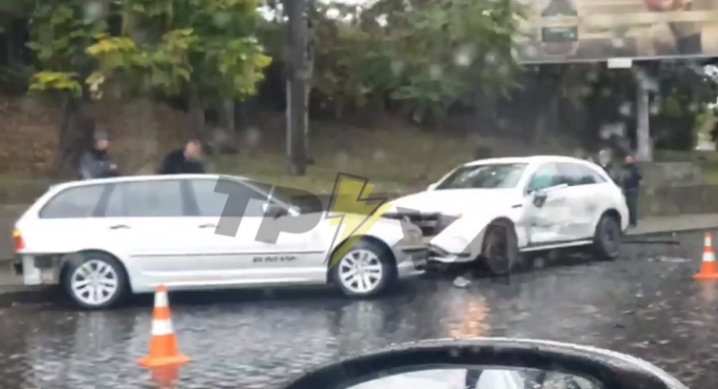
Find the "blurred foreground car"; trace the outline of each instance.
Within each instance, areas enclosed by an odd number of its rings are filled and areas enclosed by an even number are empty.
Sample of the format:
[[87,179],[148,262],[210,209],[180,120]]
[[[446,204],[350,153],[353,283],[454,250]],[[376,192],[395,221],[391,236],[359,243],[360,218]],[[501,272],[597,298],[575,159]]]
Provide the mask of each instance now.
[[574,158],[557,156],[532,156],[517,158],[500,158],[475,161],[459,166],[423,192],[393,200],[390,214],[384,216],[410,220],[421,228],[432,252],[428,260],[446,263],[470,262],[479,259],[486,261],[493,273],[500,275],[522,266],[523,253],[538,253],[550,250],[573,247],[588,247],[597,258],[609,260],[618,258],[622,235],[628,226],[628,212],[622,192],[601,167],[591,162]]
[[[152,293],[160,283],[173,290],[189,290],[333,283],[349,296],[371,296],[379,293],[399,278],[422,273],[428,252],[418,227],[403,221],[380,219],[356,241],[348,241],[339,229],[350,228],[353,218],[366,219],[365,215],[345,215],[343,221],[325,218],[321,209],[306,210],[291,204],[291,200],[274,193],[272,188],[237,177],[210,175],[173,175],[169,176],[139,176],[72,182],[54,186],[34,203],[15,224],[16,272],[22,273],[25,285],[60,284],[79,305],[86,308],[101,308],[111,306],[127,293]],[[338,251],[336,264],[330,268],[328,258]]]
[[434,340],[395,345],[383,350],[362,354],[331,363],[302,374],[285,385],[283,389],[479,389],[689,389],[674,377],[647,361],[614,351],[567,343],[539,340],[500,338],[478,338],[462,340]]

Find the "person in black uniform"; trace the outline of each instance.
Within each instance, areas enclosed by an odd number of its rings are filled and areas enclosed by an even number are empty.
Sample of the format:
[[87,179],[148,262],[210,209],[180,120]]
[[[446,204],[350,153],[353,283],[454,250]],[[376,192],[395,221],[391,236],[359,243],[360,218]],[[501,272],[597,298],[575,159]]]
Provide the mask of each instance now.
[[186,143],[184,149],[176,150],[169,153],[165,158],[157,174],[196,174],[205,173],[204,167],[201,158],[201,141],[193,139]]
[[637,223],[638,203],[639,192],[642,176],[638,167],[635,163],[635,158],[631,155],[627,155],[624,164],[621,174],[621,186],[623,190],[629,212],[629,227],[636,227]]

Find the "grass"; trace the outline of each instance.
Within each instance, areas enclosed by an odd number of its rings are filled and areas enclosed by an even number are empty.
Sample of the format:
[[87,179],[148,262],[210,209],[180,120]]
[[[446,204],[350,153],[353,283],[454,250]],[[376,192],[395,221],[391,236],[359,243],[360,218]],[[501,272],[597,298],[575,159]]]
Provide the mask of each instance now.
[[215,158],[211,160],[214,171],[244,176],[262,182],[307,190],[320,194],[332,192],[338,173],[353,174],[367,179],[375,186],[374,193],[394,193],[421,188],[438,179],[450,169],[471,159],[472,150],[464,139],[446,139],[438,141],[433,137],[417,131],[397,134],[387,133],[345,133],[341,139],[324,139],[311,145],[314,163],[308,167],[306,176],[294,177],[287,175],[287,159],[281,149],[269,150],[245,150],[237,156]]
[[[400,124],[389,124],[382,129],[370,130],[333,124],[312,123],[311,147],[314,164],[308,167],[306,176],[292,177],[287,174],[287,162],[282,134],[255,136],[252,142],[242,141],[239,155],[214,157],[207,158],[207,169],[212,172],[243,176],[260,182],[306,190],[316,194],[331,194],[339,173],[353,174],[367,179],[374,185],[373,194],[393,195],[422,190],[429,184],[439,179],[451,169],[473,159],[474,150],[479,145],[491,148],[493,157],[538,154],[570,153],[570,149],[563,148],[555,142],[538,145],[528,145],[514,139],[470,137],[445,134],[439,135]],[[27,203],[45,191],[52,180],[42,178],[36,179],[5,175],[0,175],[0,203]]]
[[656,162],[690,162],[695,164],[701,168],[703,183],[713,185],[718,185],[718,151],[681,151],[661,150],[655,152],[654,158]]

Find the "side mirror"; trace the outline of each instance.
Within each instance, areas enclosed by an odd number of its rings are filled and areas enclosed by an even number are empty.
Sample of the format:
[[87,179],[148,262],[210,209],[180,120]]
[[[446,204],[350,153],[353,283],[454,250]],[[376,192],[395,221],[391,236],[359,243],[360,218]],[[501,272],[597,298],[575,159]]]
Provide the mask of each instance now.
[[262,205],[263,211],[265,216],[275,218],[275,219],[289,214],[287,210],[282,207],[275,205],[264,204]]
[[533,192],[532,202],[534,206],[538,208],[542,207],[545,203],[546,199],[548,198],[548,194],[546,191],[542,190],[538,190]]

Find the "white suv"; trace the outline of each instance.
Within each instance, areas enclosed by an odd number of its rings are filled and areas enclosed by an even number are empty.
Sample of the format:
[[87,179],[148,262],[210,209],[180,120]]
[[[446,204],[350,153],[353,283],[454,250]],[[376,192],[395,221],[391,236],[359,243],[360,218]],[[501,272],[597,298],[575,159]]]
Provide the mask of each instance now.
[[[329,219],[321,209],[306,210],[291,204],[291,200],[274,193],[273,188],[250,182],[242,178],[212,175],[171,175],[167,176],[137,176],[72,182],[54,186],[31,206],[17,222],[14,231],[17,269],[21,271],[26,285],[60,284],[79,305],[86,308],[103,308],[114,304],[127,292],[139,293],[152,292],[161,283],[174,290],[208,289],[334,283],[350,296],[367,296],[379,293],[398,278],[422,273],[427,253],[419,228],[403,221],[380,218],[356,241],[341,234],[354,218],[365,220],[367,215],[345,215],[343,220]],[[337,253],[336,261],[327,261]],[[234,197],[228,202],[228,192]],[[218,191],[218,182],[224,188]]]
[[431,247],[430,261],[446,263],[468,262],[480,259],[486,261],[494,273],[503,274],[521,265],[525,256],[518,253],[538,252],[567,247],[590,247],[598,258],[615,259],[619,254],[622,233],[628,227],[628,210],[621,190],[601,167],[591,162],[574,158],[558,156],[531,156],[527,157],[487,159],[467,163],[454,169],[425,191],[393,200],[392,216],[401,219],[408,218],[420,227]]

